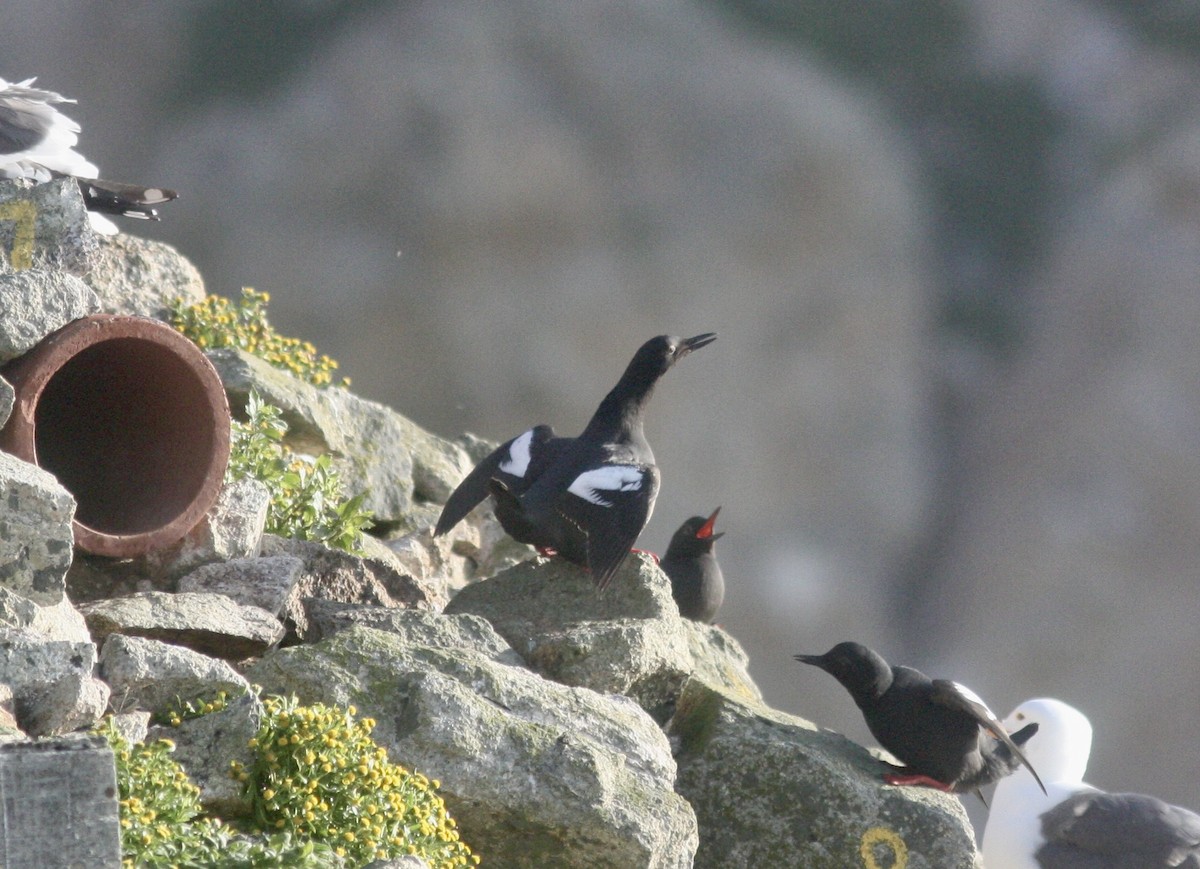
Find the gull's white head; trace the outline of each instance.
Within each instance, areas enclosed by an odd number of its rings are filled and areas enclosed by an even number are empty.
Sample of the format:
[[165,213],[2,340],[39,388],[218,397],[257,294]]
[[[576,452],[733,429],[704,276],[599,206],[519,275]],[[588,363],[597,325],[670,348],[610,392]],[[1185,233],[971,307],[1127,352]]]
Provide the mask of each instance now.
[[1025,701],[1015,708],[1002,723],[1010,733],[1036,721],[1039,730],[1023,746],[1024,753],[1044,781],[1079,785],[1085,775],[1092,741],[1092,727],[1087,717],[1070,705],[1052,698],[1038,698]]

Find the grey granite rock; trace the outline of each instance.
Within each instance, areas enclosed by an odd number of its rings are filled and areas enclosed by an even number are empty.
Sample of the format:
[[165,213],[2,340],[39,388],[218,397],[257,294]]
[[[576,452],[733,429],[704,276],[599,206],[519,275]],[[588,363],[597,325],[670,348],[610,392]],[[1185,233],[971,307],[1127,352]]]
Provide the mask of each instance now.
[[76,674],[90,677],[96,662],[96,646],[92,643],[49,639],[28,628],[0,627],[0,682],[12,686],[15,696],[19,699],[25,686],[40,683],[51,683],[66,675]]
[[306,597],[350,603],[367,603],[385,607],[401,606],[425,609],[440,608],[446,600],[438,594],[441,589],[424,587],[407,574],[393,553],[382,544],[368,536],[364,541],[368,554],[364,557],[328,547],[316,542],[282,538],[268,534],[263,537],[262,553],[263,557],[282,556],[300,559],[303,563],[301,574],[284,608],[282,616],[302,639],[308,636],[307,618],[302,602]]
[[522,669],[499,664],[479,652],[409,645],[397,635],[355,626],[317,644],[276,650],[249,669],[248,678],[274,693],[296,693],[303,702],[352,703],[379,722],[373,735],[396,761],[440,780],[447,803],[467,842],[478,843],[493,865],[577,867],[690,867],[697,834],[691,809],[673,790],[675,766],[660,728],[630,700],[555,684]]
[[254,479],[244,478],[224,484],[215,503],[198,525],[178,544],[168,549],[147,556],[147,560],[162,574],[176,578],[203,564],[258,556],[270,500],[270,493],[264,484]]
[[409,644],[446,649],[469,649],[480,652],[500,663],[524,667],[525,662],[494,629],[486,619],[468,614],[454,615],[407,609],[393,609],[361,604],[352,604],[309,598],[304,601],[309,628],[307,641],[316,642],[355,625],[369,627],[394,633]]
[[112,714],[111,719],[113,725],[121,737],[131,744],[142,742],[146,739],[151,719],[151,712],[143,710],[132,710],[128,711],[117,711]]
[[605,592],[598,592],[586,571],[557,558],[524,563],[462,589],[446,608],[447,613],[472,613],[488,619],[502,637],[538,672],[555,681],[633,697],[658,720],[665,721],[681,687],[691,673],[698,672],[752,700],[760,696],[747,671],[745,654],[734,640],[717,629],[705,631],[679,616],[667,578],[649,556],[635,553],[622,566]]
[[16,715],[19,726],[25,733],[35,737],[55,736],[92,727],[100,720],[108,705],[111,690],[106,683],[93,677],[74,672],[65,674],[53,681],[28,685],[16,698]]
[[178,727],[150,727],[147,740],[166,738],[175,744],[173,756],[200,790],[200,800],[207,812],[226,819],[247,815],[251,809],[249,801],[242,793],[243,785],[230,775],[230,763],[235,760],[247,766],[254,760],[249,744],[259,729],[263,713],[263,703],[253,694],[245,694],[231,700],[224,709],[184,720]]
[[51,333],[74,320],[98,312],[100,305],[95,293],[79,278],[67,272],[35,268],[14,272],[0,273],[0,311],[4,312],[0,320],[0,363],[9,361],[25,354]]
[[91,259],[91,268],[83,279],[95,290],[102,311],[108,313],[144,316],[167,320],[172,301],[177,298],[189,306],[203,301],[205,293],[203,280],[193,264],[168,244],[123,233],[113,236],[101,236],[98,240],[98,247]]
[[0,627],[0,682],[11,689],[16,719],[21,729],[36,735],[45,735],[90,725],[101,715],[108,701],[107,687],[92,678],[96,657],[96,647],[89,641],[73,641],[49,638],[27,627]]
[[99,674],[112,689],[114,707],[123,710],[139,709],[151,712],[161,712],[171,704],[210,698],[220,691],[235,695],[249,692],[249,683],[225,661],[205,655],[185,647],[147,638],[113,633],[103,643],[99,657]]
[[223,594],[239,603],[258,607],[278,616],[282,613],[304,571],[305,561],[293,556],[282,555],[257,558],[239,558],[202,566],[181,578],[177,589],[182,592],[207,592]]
[[62,600],[65,589],[65,577],[73,557],[73,537],[72,524],[75,508],[74,500],[49,472],[0,451],[0,585],[38,604],[55,604]]
[[762,702],[762,693],[749,672],[749,659],[741,644],[731,635],[716,625],[706,625],[687,619],[682,619],[687,638],[692,663],[691,676],[728,692],[742,700],[757,702]]
[[862,747],[833,732],[820,730],[806,721],[737,698],[694,679],[687,684],[667,731],[673,742],[679,770],[676,787],[695,809],[701,835],[695,862],[696,869],[722,869],[733,866],[802,866],[808,869],[844,869],[851,866],[900,867],[911,869],[980,869],[973,832],[960,802],[954,797],[925,788],[884,786],[881,764]]
[[110,634],[116,633],[159,640],[186,647],[210,656],[234,661],[261,654],[284,636],[283,626],[269,613],[256,607],[240,605],[221,594],[145,592],[126,597],[85,603],[80,606],[95,642],[102,646]]
[[435,504],[415,505],[402,523],[412,529],[401,532],[387,540],[387,546],[394,552],[409,574],[421,582],[436,584],[448,597],[475,581],[492,576],[504,569],[533,558],[535,554],[534,548],[517,542],[507,535],[494,517],[490,502],[484,502],[446,534],[435,538],[432,533],[442,507]]
[[102,736],[74,734],[55,739],[30,742],[14,742],[0,745],[0,779],[4,784],[3,816],[0,825],[0,865],[8,867],[113,867],[121,865],[118,791],[113,753]]
[[98,246],[99,237],[91,228],[78,184],[73,178],[64,178],[38,184],[22,180],[0,180],[0,213],[6,218],[0,221],[0,275],[34,268],[66,271],[78,275],[85,273]]
[[333,452],[347,495],[365,494],[364,508],[371,510],[381,526],[400,525],[415,501],[443,501],[473,465],[460,445],[428,432],[389,408],[361,398],[341,388],[316,388],[241,350],[221,349],[208,354],[226,386],[232,407],[244,406],[252,387],[269,403],[280,408],[289,427],[286,440],[294,449],[315,454]]

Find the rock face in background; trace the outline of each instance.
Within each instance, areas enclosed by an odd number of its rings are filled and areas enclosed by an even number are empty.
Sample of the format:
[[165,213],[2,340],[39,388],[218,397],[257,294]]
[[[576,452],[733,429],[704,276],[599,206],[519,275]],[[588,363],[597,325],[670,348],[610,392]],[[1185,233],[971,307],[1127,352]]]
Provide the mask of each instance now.
[[[141,9],[136,26],[17,0],[0,45],[10,71],[77,98],[83,150],[113,177],[174,185],[184,193],[160,225],[137,227],[189,251],[215,291],[232,297],[243,283],[272,291],[275,324],[338,358],[360,392],[451,438],[468,429],[496,441],[540,420],[577,432],[634,348],[652,332],[718,329],[718,345],[665,378],[650,413],[649,433],[664,473],[664,491],[644,545],[661,548],[683,517],[724,504],[721,556],[730,590],[720,623],[745,644],[756,680],[773,704],[869,739],[839,686],[798,675],[789,655],[856,637],[932,673],[965,680],[1003,710],[1028,696],[1055,693],[1089,712],[1098,729],[1091,777],[1106,788],[1146,790],[1195,807],[1194,733],[1144,715],[1164,695],[1198,712],[1187,661],[1196,660],[1196,401],[1200,372],[1194,350],[1198,61],[1193,12],[1160,4],[986,0],[939,4],[949,26],[894,17],[930,6],[891,4],[847,21],[833,4],[621,4],[333,3],[296,12],[293,43],[273,19],[260,25],[205,0]],[[976,200],[1010,207],[1024,235],[987,240],[1025,258],[1023,268],[997,276],[979,238],[956,237],[970,204],[957,199],[935,214],[936,190],[918,184],[938,170],[960,175]],[[985,335],[945,332],[948,305],[1004,309],[1007,356],[988,356]],[[751,29],[730,9],[815,9],[791,28]],[[1032,102],[1049,108],[1054,128],[1028,151]],[[1040,165],[1046,174],[1003,185],[1007,166],[993,156]],[[420,547],[425,566],[444,558],[467,580],[463,554]],[[915,59],[906,74],[891,74],[888,35]],[[992,135],[990,152],[953,125],[955,113]],[[971,76],[992,86],[979,95],[951,87]],[[918,91],[908,104],[891,102],[897,80]],[[1000,283],[1008,294],[1000,303],[978,296]],[[1038,194],[1054,201],[1039,215],[1029,201]]]
[[[282,60],[256,84],[187,82],[177,57],[210,55],[198,44],[212,11],[204,3],[146,14],[146,24],[176,47],[170,70],[143,56],[159,80],[131,76],[128,92],[72,73],[73,58],[41,70],[58,45],[91,54],[48,27],[36,55],[3,41],[10,59],[80,99],[81,145],[107,171],[180,189],[162,223],[139,229],[194,253],[210,291],[233,297],[242,284],[272,291],[271,316],[283,333],[311,337],[353,378],[354,390],[451,439],[469,431],[496,442],[544,420],[565,434],[577,433],[639,345],[653,334],[719,331],[719,342],[664,378],[649,410],[648,433],[664,475],[663,491],[642,545],[661,551],[681,519],[724,503],[721,555],[732,591],[720,622],[746,641],[757,677],[776,702],[798,703],[792,671],[775,675],[773,661],[789,662],[796,635],[827,648],[845,632],[873,639],[891,632],[879,584],[921,523],[927,497],[922,385],[930,307],[922,260],[927,222],[907,147],[870,98],[799,55],[788,54],[704,5],[609,4],[594,9],[539,1],[497,5],[468,3],[348,4],[305,26],[303,71]],[[376,481],[371,497],[403,507],[408,489]],[[806,713],[831,722],[837,707],[817,701]],[[105,130],[100,108],[115,113],[125,131]],[[166,106],[176,88],[190,92],[183,105]],[[109,51],[131,43],[113,29]]]

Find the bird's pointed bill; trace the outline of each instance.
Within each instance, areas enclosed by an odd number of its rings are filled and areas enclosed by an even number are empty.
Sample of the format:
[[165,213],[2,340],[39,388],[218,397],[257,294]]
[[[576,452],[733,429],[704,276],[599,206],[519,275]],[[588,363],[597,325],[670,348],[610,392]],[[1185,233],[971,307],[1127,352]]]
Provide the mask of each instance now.
[[718,334],[712,331],[708,333],[703,333],[681,341],[677,355],[680,356],[706,346],[716,340]]

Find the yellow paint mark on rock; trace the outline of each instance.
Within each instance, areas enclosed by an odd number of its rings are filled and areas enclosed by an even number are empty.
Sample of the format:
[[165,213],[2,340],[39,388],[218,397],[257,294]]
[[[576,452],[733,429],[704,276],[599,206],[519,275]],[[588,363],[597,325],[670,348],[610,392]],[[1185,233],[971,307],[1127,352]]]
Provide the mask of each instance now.
[[36,207],[33,202],[26,200],[14,200],[0,203],[0,221],[14,221],[16,225],[14,231],[13,241],[9,259],[13,270],[23,270],[32,267],[36,219]]
[[[860,851],[865,869],[904,869],[907,865],[907,847],[901,837],[892,830],[881,827],[867,829],[861,840]],[[885,851],[889,852],[892,858],[890,862],[880,863],[878,859]]]

